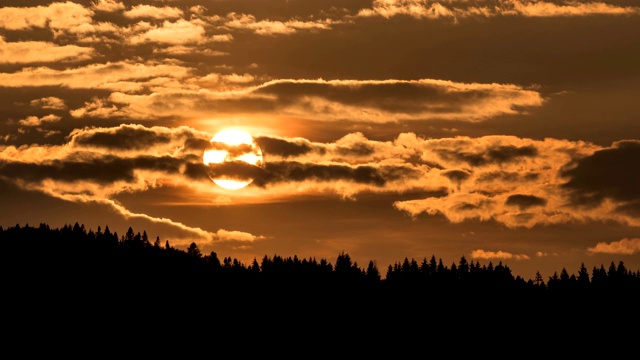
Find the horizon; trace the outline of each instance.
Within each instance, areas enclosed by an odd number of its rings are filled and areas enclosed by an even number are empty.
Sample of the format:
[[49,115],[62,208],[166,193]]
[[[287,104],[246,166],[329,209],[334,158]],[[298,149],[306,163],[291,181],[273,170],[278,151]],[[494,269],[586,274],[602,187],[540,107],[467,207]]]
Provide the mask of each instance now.
[[[629,269],[622,260],[588,268],[583,262],[577,271],[573,272],[565,268],[555,271],[545,280],[541,273],[537,271],[534,278],[528,278],[513,272],[508,263],[501,260],[494,264],[492,260],[482,265],[479,260],[468,261],[464,255],[456,262],[448,264],[434,254],[421,259],[405,258],[381,268],[372,259],[364,264],[360,264],[352,260],[349,253],[341,252],[335,256],[335,262],[327,258],[305,257],[291,256],[271,255],[265,254],[261,257],[252,259],[250,263],[245,263],[235,258],[223,256],[221,261],[215,250],[207,254],[201,252],[197,244],[193,242],[185,249],[173,247],[169,240],[162,240],[159,235],[154,239],[149,237],[146,231],[136,231],[130,226],[124,234],[113,231],[106,225],[104,229],[100,226],[95,230],[86,228],[84,224],[75,222],[73,226],[69,223],[59,228],[52,227],[45,223],[41,223],[37,226],[18,224],[5,228],[0,224],[0,235],[10,248],[24,248],[31,243],[41,243],[51,240],[69,240],[69,238],[46,237],[56,232],[60,235],[66,235],[77,241],[79,233],[83,236],[82,241],[90,242],[102,239],[95,244],[106,245],[104,236],[111,238],[123,249],[128,248],[145,249],[157,248],[185,254],[210,263],[211,259],[215,259],[219,266],[240,266],[247,271],[257,264],[263,272],[265,262],[273,263],[278,261],[307,263],[316,265],[323,264],[335,271],[339,263],[348,264],[351,268],[359,270],[368,277],[371,270],[382,280],[386,280],[390,273],[404,272],[407,266],[420,272],[435,270],[440,267],[445,271],[455,271],[463,266],[471,267],[485,271],[492,271],[499,268],[507,271],[511,275],[513,280],[522,281],[522,285],[530,283],[538,286],[562,280],[564,275],[568,281],[575,280],[582,276],[581,272],[586,271],[588,282],[596,281],[596,277],[603,275],[622,274],[634,279],[640,274],[640,270]],[[21,234],[26,230],[32,235],[36,232],[43,237],[15,238],[16,234]],[[98,255],[94,252],[76,253],[76,255],[89,257]],[[51,244],[59,246],[66,242],[56,243]],[[10,235],[3,235],[6,231]],[[47,250],[54,250],[53,246]],[[78,246],[79,242],[72,245]]]

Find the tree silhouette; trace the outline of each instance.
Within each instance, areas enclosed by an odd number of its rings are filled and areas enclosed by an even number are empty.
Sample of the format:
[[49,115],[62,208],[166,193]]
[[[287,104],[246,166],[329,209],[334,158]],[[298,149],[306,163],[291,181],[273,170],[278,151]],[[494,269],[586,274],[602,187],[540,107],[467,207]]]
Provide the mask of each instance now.
[[353,309],[359,306],[389,306],[399,309],[408,304],[446,306],[448,301],[459,299],[484,305],[497,304],[502,299],[534,300],[550,307],[564,297],[580,304],[599,304],[592,301],[634,301],[640,299],[640,271],[631,272],[622,261],[593,267],[591,277],[583,262],[575,275],[564,268],[550,276],[546,285],[539,271],[532,280],[513,275],[511,269],[504,263],[482,265],[477,261],[468,261],[464,255],[449,267],[445,266],[442,259],[423,257],[420,262],[406,257],[401,261],[388,265],[385,278],[381,276],[374,259],[362,270],[345,250],[339,253],[334,264],[326,259],[273,256],[264,255],[260,262],[255,257],[249,265],[229,256],[220,259],[215,250],[204,256],[194,241],[184,250],[171,247],[167,239],[163,248],[158,235],[153,246],[149,245],[147,231],[135,233],[130,226],[121,239],[106,226],[94,231],[77,222],[55,230],[42,222],[38,227],[16,225],[8,228],[0,227],[0,243],[3,249],[1,267],[6,281],[3,289],[9,293],[38,298],[46,294],[55,294],[67,300],[92,296],[97,297],[150,299],[155,298],[179,300],[183,297],[219,302],[225,299],[254,298],[256,294],[283,300],[314,298],[327,304],[336,301]]

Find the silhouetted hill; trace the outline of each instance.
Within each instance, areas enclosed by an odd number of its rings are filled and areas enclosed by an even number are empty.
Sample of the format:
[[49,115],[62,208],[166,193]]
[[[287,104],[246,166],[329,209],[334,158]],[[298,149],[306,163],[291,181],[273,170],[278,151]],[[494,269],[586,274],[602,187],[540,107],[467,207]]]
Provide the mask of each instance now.
[[630,271],[621,263],[593,269],[591,273],[583,266],[575,276],[564,270],[545,281],[542,277],[529,281],[513,275],[509,267],[501,263],[485,266],[462,259],[448,267],[434,256],[419,261],[406,259],[389,266],[383,278],[372,260],[362,269],[345,253],[338,254],[335,263],[325,259],[267,256],[248,264],[226,257],[220,260],[217,253],[201,254],[195,242],[185,251],[148,239],[146,231],[135,233],[131,227],[124,236],[111,232],[108,227],[92,231],[77,223],[53,229],[44,223],[36,227],[16,225],[8,228],[0,227],[1,261],[4,292],[15,306],[36,308],[40,306],[89,309],[107,306],[110,311],[157,311],[195,307],[228,311],[242,309],[255,313],[290,313],[295,309],[312,314],[317,320],[336,313],[383,314],[394,317],[433,313],[434,309],[455,309],[456,314],[477,314],[477,310],[514,309],[537,311],[549,311],[640,300],[640,278],[638,272]]

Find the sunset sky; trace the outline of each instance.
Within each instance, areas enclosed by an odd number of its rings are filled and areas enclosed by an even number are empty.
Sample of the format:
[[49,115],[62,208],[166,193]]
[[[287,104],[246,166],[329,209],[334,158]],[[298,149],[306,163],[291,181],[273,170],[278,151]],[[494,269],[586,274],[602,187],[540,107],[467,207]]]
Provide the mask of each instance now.
[[[128,227],[185,250],[194,241],[202,253],[235,258],[247,264],[273,255],[334,260],[344,251],[363,269],[373,259],[384,277],[388,266],[404,260],[442,259],[447,267],[461,260],[508,264],[514,275],[530,279],[539,271],[545,280],[565,268],[572,275],[584,263],[588,270],[622,260],[628,270],[640,270],[640,3],[636,0],[575,1],[489,0],[106,0],[68,1],[4,0],[0,14],[0,227],[48,224],[54,228],[77,222],[95,231],[106,226],[123,236]],[[262,153],[262,165],[218,164],[217,172],[254,180],[247,186],[233,191],[214,184],[202,157],[215,133],[232,128],[249,132]]]

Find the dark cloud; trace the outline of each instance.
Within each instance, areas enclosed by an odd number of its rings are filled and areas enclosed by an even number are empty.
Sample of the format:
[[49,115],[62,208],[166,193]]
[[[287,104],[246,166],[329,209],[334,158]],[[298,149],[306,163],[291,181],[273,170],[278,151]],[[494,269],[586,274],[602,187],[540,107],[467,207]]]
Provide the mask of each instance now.
[[264,137],[257,137],[255,140],[256,142],[262,150],[265,156],[270,155],[282,156],[283,157],[297,156],[305,154],[311,151],[312,147],[308,144],[303,142],[294,142],[276,138]]
[[633,201],[623,205],[618,206],[615,210],[616,212],[629,215],[636,218],[640,218],[640,200],[636,200],[638,201]]
[[486,151],[479,153],[474,153],[466,152],[461,149],[436,149],[435,152],[441,157],[446,160],[464,161],[473,166],[480,166],[497,163],[504,163],[514,161],[522,157],[535,157],[538,153],[537,149],[533,145],[529,145],[520,147],[512,145],[490,146]]
[[[145,156],[134,158],[119,158],[112,156],[104,156],[97,158],[93,155],[78,153],[66,160],[56,160],[46,163],[0,162],[0,176],[17,180],[22,180],[28,182],[40,182],[46,179],[65,182],[88,181],[105,185],[118,181],[132,182],[136,180],[133,172],[137,169],[159,171],[171,174],[177,174],[186,162],[182,159],[167,156],[159,157]],[[75,160],[85,158],[84,161]]]
[[107,157],[94,162],[70,162],[57,160],[45,164],[25,163],[17,162],[0,164],[0,174],[5,177],[13,179],[18,179],[30,182],[39,182],[46,179],[50,179],[69,182],[84,180],[89,180],[102,184],[106,184],[118,181],[125,181],[130,182],[134,180],[132,161],[125,160],[112,157]]
[[466,211],[477,210],[481,208],[482,206],[477,204],[467,203],[469,202],[464,202],[454,206],[453,209],[457,211]]
[[593,155],[585,157],[577,161],[577,165],[570,169],[562,171],[561,175],[570,178],[562,187],[571,191],[571,199],[574,204],[593,206],[600,204],[606,197],[618,201],[630,201],[640,199],[640,140],[635,140],[614,142],[613,147],[595,152]]
[[222,150],[227,151],[229,157],[237,157],[245,154],[259,152],[252,144],[245,144],[231,145],[223,142],[213,141],[209,143],[209,144],[205,151],[208,150]]
[[210,178],[207,173],[209,166],[204,164],[201,162],[189,162],[185,164],[183,173],[185,176],[193,180],[199,181],[210,180]]
[[493,147],[488,149],[487,155],[486,155],[490,162],[497,162],[499,163],[511,161],[517,159],[521,157],[532,157],[537,156],[538,152],[534,145],[530,145],[519,147],[512,145],[508,145],[506,146],[499,146]]
[[388,112],[403,114],[413,114],[426,112],[437,114],[466,113],[465,107],[472,103],[480,103],[496,98],[496,90],[492,88],[462,89],[454,91],[448,86],[438,83],[428,83],[401,81],[377,82],[353,82],[349,81],[328,83],[316,82],[299,82],[281,81],[272,83],[257,90],[255,94],[262,94],[277,95],[281,104],[288,104],[295,103],[301,100],[301,96],[322,98],[332,102],[346,104],[351,106],[373,108]]
[[491,182],[499,180],[512,183],[517,182],[527,181],[527,182],[536,180],[540,177],[540,173],[530,172],[523,173],[515,172],[498,171],[489,172],[480,174],[476,180],[478,182]]
[[114,128],[105,128],[83,131],[72,135],[72,143],[82,146],[90,147],[103,148],[113,150],[139,150],[153,148],[156,146],[167,144],[178,139],[189,144],[191,147],[203,145],[203,140],[196,138],[194,134],[188,130],[179,130],[173,129],[169,132],[167,128],[150,128],[139,125],[124,125]]
[[466,171],[462,170],[448,170],[442,172],[442,175],[454,182],[460,183],[467,180],[470,176],[470,173]]
[[212,179],[229,179],[241,181],[249,181],[261,176],[263,172],[261,167],[242,161],[224,161],[226,162],[205,165],[207,175]]
[[345,180],[363,184],[369,184],[377,186],[383,186],[387,180],[379,170],[373,167],[367,166],[363,166],[351,167],[343,165],[331,165],[305,164],[297,162],[267,162],[262,173],[253,182],[260,186],[263,186],[269,183],[312,180],[319,181],[326,181]]
[[374,153],[374,148],[370,144],[364,143],[355,143],[349,147],[339,146],[336,150],[338,154],[345,156],[353,155],[360,156],[365,156],[370,155]]
[[171,139],[170,134],[159,134],[147,128],[122,126],[114,131],[102,132],[97,132],[83,133],[73,137],[75,144],[84,146],[99,147],[117,150],[125,150],[129,149],[138,150],[150,147],[159,144],[167,144]]
[[538,206],[544,206],[548,203],[546,199],[531,195],[515,194],[508,197],[505,203],[507,205],[520,207],[520,210],[525,210],[531,207]]
[[188,138],[185,140],[184,147],[185,145],[185,150],[190,151],[198,151],[202,152],[209,146],[210,142],[209,140],[201,138]]

